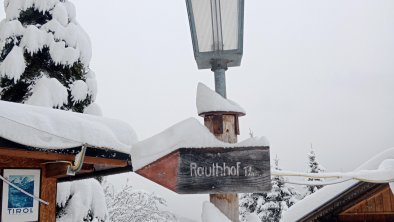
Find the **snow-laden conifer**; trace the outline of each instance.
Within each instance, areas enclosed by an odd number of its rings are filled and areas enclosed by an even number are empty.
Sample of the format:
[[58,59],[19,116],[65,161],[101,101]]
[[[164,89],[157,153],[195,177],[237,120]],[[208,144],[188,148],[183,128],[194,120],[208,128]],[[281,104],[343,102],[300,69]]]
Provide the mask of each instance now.
[[88,68],[91,57],[91,45],[89,37],[75,20],[75,8],[72,3],[66,0],[4,0],[4,7],[7,17],[0,22],[0,100],[24,103],[81,112],[94,101],[96,94],[94,73]]
[[[249,214],[257,214],[261,221],[271,221],[276,222],[280,221],[281,215],[285,211],[296,202],[299,195],[293,188],[288,186],[285,182],[283,177],[279,176],[272,176],[271,181],[272,188],[269,192],[261,193],[255,193],[245,194],[241,195],[240,204],[240,221],[247,221]],[[279,160],[275,157],[274,164],[274,170],[281,170],[279,167]]]
[[83,180],[72,182],[66,182],[58,184],[57,203],[57,215],[56,222],[84,221],[88,222],[93,221],[97,222],[106,221],[108,218],[108,213],[107,206],[105,200],[105,195],[102,187],[100,183],[96,180],[92,179]]
[[177,221],[176,216],[170,212],[161,209],[166,205],[166,200],[152,193],[140,190],[133,189],[128,180],[126,184],[123,188],[116,192],[112,185],[105,178],[103,184],[105,188],[105,193],[106,201],[108,205],[109,217],[109,221],[114,222],[149,222],[160,222],[164,221],[169,222],[173,222]]
[[[325,170],[325,168],[317,161],[316,154],[313,148],[311,146],[311,148],[307,155],[308,157],[308,173],[317,173],[324,172]],[[308,185],[306,186],[307,192],[306,190],[306,195],[310,195],[310,194],[315,192],[319,189],[323,187],[324,186],[320,186]],[[307,181],[323,181],[323,179],[319,178],[308,178]]]
[[[67,0],[4,0],[4,7],[7,17],[0,22],[0,99],[2,100],[73,111],[78,112],[84,112],[85,108],[89,107],[89,113],[98,113],[99,108],[93,103],[95,99],[97,90],[95,76],[89,67],[91,56],[91,46],[89,37],[75,20],[75,6]],[[102,188],[96,180],[87,180],[83,182],[76,182],[59,185],[58,190],[57,213],[57,221],[105,221],[108,215]]]

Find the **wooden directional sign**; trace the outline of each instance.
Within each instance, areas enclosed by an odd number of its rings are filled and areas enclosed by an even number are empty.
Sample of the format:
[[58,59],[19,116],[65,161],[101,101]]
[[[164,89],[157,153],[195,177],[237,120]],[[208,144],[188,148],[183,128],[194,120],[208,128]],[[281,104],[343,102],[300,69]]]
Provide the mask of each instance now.
[[137,171],[137,173],[175,192],[182,194],[224,193],[231,192],[239,193],[268,191],[271,187],[270,172],[270,168],[269,147],[238,147],[236,148],[182,148],[172,153]]

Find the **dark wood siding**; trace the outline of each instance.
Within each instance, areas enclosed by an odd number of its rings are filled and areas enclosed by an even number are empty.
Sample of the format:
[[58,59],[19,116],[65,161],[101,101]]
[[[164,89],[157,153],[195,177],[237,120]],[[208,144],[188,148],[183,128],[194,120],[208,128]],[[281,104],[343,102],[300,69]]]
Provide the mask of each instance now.
[[358,201],[351,206],[344,210],[338,215],[339,221],[394,221],[394,198],[393,194],[388,185],[369,193],[365,195],[364,199]]

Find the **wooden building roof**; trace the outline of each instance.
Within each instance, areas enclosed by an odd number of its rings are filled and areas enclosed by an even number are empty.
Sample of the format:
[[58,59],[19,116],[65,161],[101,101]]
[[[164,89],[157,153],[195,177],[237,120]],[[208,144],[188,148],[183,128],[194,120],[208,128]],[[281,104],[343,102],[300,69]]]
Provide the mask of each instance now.
[[388,184],[376,184],[360,182],[339,194],[333,199],[329,200],[325,204],[320,206],[316,209],[305,215],[297,221],[330,221],[334,222],[355,221],[394,221],[394,196],[389,187]]
[[[333,185],[328,185],[297,203],[291,207],[282,215],[282,221],[286,222],[301,221],[389,221],[394,221],[394,201],[393,193],[390,189],[387,183],[380,184],[361,182],[355,180],[352,180]],[[388,159],[394,159],[394,148],[390,148],[378,154],[367,161],[354,171],[371,170],[377,170],[383,162]]]
[[[36,168],[43,169],[47,177],[56,178],[60,181],[73,180],[132,171],[132,166],[130,154],[131,145],[137,141],[135,131],[127,124],[122,121],[96,116],[22,104],[0,101],[0,168]],[[84,145],[87,147],[82,169],[74,176],[67,176],[67,169],[75,159],[76,156]]]

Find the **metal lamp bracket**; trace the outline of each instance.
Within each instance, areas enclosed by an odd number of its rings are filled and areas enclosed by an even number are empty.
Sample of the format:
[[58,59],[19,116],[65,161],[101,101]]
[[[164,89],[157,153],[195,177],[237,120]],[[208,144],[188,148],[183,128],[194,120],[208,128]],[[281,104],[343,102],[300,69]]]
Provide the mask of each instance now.
[[67,169],[67,175],[71,176],[75,176],[75,173],[78,173],[81,169],[83,165],[86,152],[87,146],[87,144],[84,144],[81,149],[80,153],[76,154],[79,155],[78,158],[75,159],[74,164],[71,164]]

